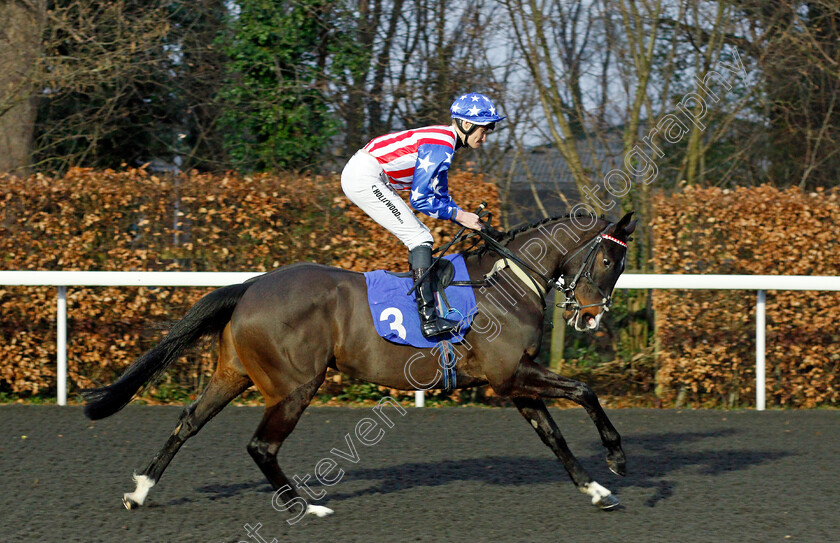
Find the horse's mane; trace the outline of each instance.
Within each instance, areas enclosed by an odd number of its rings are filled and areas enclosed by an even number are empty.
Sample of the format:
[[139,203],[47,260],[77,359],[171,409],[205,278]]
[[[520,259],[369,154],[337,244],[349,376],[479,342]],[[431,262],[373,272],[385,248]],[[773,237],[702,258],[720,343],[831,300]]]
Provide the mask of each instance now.
[[[567,212],[566,214],[546,218],[533,223],[522,225],[508,231],[502,232],[502,234],[496,241],[505,246],[512,241],[519,234],[532,230],[548,223],[560,220],[568,220],[572,218],[588,218],[592,216],[580,213],[573,214]],[[479,248],[469,250],[463,253],[464,257],[468,256],[477,255],[479,258],[492,251],[485,242]],[[599,219],[606,219],[602,215]]]

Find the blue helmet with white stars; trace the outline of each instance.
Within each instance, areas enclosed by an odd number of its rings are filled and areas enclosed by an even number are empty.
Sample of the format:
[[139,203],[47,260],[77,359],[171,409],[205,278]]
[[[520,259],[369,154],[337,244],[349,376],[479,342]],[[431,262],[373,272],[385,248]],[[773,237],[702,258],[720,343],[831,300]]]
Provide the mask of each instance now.
[[467,121],[473,124],[482,126],[497,122],[506,118],[498,114],[492,101],[484,95],[479,93],[468,93],[457,98],[450,107],[451,118]]

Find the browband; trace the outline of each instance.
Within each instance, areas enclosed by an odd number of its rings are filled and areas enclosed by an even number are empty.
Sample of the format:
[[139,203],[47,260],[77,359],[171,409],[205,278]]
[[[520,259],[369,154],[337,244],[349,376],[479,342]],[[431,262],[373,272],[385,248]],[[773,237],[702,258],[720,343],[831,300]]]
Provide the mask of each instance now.
[[612,241],[626,248],[628,248],[628,244],[616,238],[606,234],[602,234],[602,238]]

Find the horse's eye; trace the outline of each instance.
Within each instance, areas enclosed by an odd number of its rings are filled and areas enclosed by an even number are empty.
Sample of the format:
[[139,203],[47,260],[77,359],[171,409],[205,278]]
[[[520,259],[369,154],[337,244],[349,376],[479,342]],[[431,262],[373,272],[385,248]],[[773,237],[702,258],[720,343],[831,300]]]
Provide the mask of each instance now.
[[605,268],[609,268],[611,264],[610,260],[607,258],[603,258],[603,264]]

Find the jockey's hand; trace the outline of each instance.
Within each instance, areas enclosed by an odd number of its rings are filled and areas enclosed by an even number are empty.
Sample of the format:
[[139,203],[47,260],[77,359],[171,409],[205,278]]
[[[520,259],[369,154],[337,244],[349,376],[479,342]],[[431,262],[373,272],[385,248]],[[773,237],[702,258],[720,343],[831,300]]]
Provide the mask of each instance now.
[[455,221],[465,227],[475,230],[482,230],[482,225],[477,214],[469,212],[466,212],[462,210],[457,210],[455,217]]

